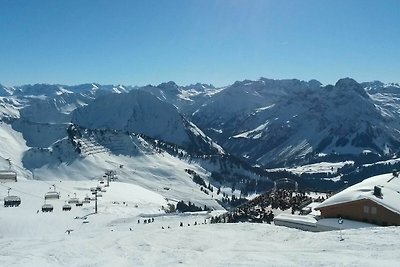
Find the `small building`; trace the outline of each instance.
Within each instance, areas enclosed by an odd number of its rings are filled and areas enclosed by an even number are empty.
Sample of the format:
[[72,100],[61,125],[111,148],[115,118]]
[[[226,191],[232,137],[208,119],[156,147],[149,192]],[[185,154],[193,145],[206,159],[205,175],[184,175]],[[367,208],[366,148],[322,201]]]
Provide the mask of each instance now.
[[17,173],[15,171],[9,170],[0,170],[0,182],[17,182]]
[[282,213],[274,217],[274,224],[278,226],[283,226],[291,228],[294,228],[306,231],[317,232],[318,230],[316,224],[317,224],[317,220],[312,216],[295,215],[287,214]]
[[400,178],[391,173],[372,177],[350,187],[334,195],[323,202],[314,209],[321,211],[321,218],[341,218],[384,226],[395,225],[400,226]]

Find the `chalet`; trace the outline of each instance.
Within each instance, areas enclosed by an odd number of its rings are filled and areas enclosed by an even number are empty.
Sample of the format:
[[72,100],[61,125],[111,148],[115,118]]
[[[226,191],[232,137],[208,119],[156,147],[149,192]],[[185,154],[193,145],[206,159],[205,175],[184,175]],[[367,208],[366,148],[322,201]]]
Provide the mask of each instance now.
[[0,170],[0,182],[17,182],[17,173],[15,171],[9,170]]
[[334,195],[323,202],[314,209],[321,211],[321,218],[340,218],[386,226],[393,225],[400,226],[400,179],[396,173],[375,176],[367,179],[344,190]]

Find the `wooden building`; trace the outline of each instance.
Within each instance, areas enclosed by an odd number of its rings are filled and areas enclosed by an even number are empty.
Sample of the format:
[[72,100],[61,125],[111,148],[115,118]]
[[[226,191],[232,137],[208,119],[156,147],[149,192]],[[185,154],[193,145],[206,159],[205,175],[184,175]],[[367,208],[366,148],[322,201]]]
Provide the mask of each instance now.
[[314,209],[321,211],[321,218],[341,218],[385,226],[394,225],[400,226],[400,178],[393,174],[386,174],[382,175],[376,176],[367,179],[340,192],[329,198]]

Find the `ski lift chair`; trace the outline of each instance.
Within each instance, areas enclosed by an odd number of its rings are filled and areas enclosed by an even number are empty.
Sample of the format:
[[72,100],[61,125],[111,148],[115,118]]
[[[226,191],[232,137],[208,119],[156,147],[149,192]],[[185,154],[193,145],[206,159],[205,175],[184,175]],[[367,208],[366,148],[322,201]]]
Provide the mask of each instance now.
[[17,196],[7,196],[5,197],[4,198],[4,207],[18,207],[21,203],[21,198]]
[[72,206],[68,204],[64,204],[62,207],[62,211],[70,211],[72,208]]
[[43,205],[42,206],[42,212],[52,212],[54,208],[53,205],[49,204],[45,204]]

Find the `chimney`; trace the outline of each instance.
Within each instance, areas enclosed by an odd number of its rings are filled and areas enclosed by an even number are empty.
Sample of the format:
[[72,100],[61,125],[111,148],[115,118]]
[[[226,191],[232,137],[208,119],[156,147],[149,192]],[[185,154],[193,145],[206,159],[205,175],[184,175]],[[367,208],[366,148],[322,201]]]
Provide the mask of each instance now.
[[381,197],[382,195],[381,188],[377,186],[374,186],[374,191],[373,195],[378,196],[376,197]]

